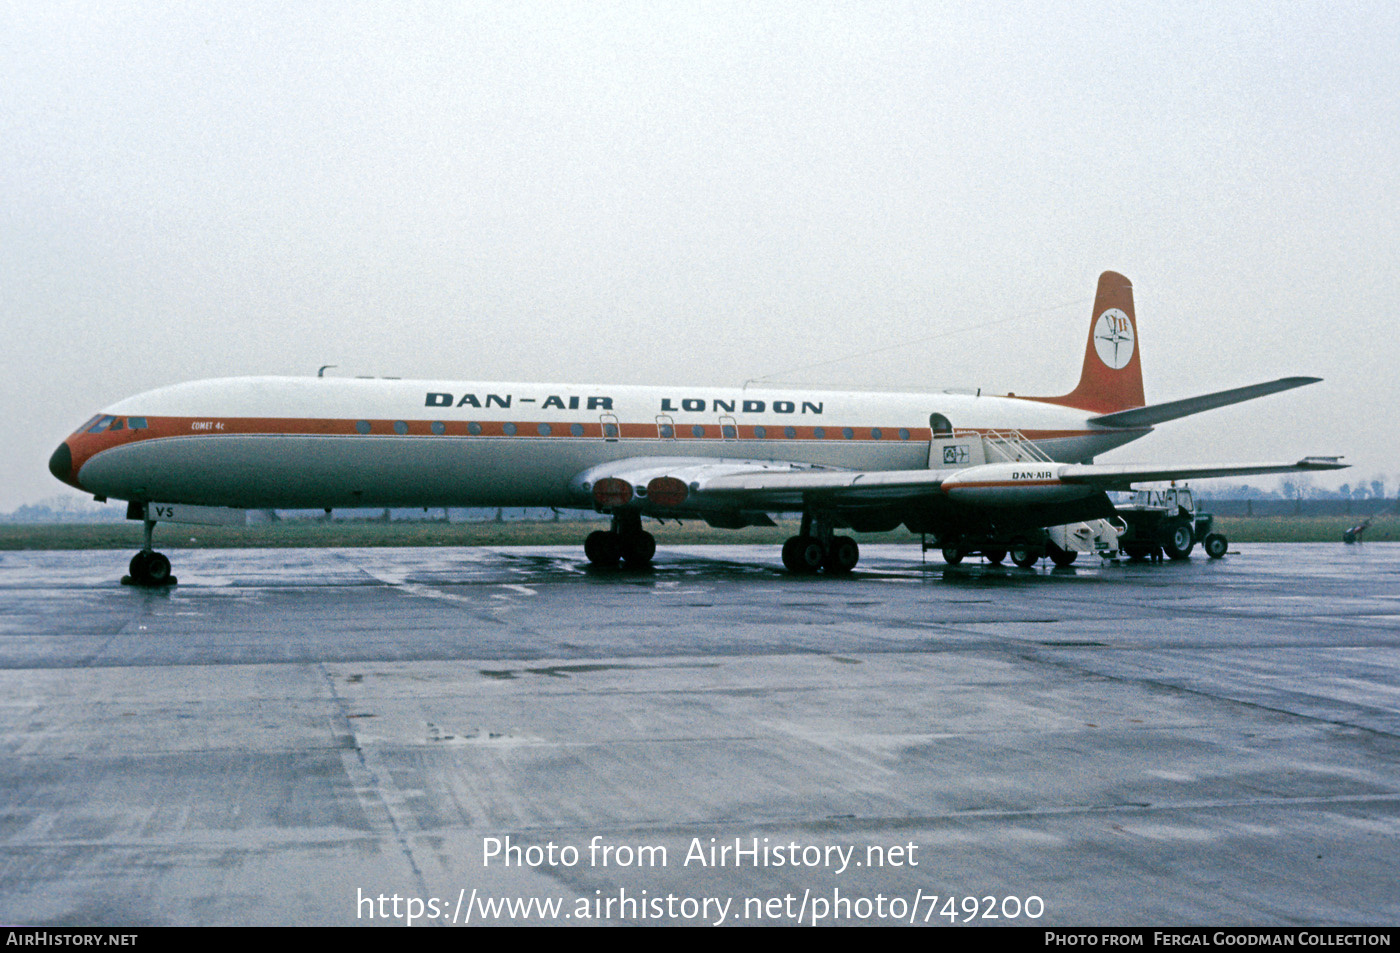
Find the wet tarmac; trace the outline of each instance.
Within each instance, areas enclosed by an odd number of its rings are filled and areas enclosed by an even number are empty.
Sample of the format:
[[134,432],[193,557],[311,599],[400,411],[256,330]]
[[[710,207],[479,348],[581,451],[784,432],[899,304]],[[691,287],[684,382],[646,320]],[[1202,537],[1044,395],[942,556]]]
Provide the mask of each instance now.
[[1162,565],[1085,562],[1066,570],[946,566],[912,546],[867,546],[852,578],[797,578],[782,573],[774,546],[663,549],[650,573],[587,571],[578,549],[169,550],[181,585],[157,592],[118,586],[129,552],[0,553],[0,912],[7,923],[94,925],[559,922],[966,922],[1027,925],[1385,925],[1400,922],[1400,544],[1239,545],[1225,560]]

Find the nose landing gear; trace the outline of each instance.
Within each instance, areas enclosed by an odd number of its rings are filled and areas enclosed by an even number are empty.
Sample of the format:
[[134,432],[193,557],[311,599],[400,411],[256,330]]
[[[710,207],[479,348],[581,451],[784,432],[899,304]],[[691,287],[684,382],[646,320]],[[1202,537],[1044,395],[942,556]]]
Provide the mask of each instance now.
[[171,572],[171,562],[164,554],[153,551],[152,538],[155,521],[147,518],[144,522],[144,541],[142,550],[133,556],[129,565],[129,575],[122,577],[121,584],[150,588],[159,588],[176,585],[178,580]]

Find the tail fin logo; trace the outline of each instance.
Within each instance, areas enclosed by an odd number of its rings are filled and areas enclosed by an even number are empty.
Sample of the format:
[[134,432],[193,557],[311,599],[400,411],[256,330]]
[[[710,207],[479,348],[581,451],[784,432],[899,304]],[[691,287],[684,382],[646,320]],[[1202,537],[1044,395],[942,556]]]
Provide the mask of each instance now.
[[1096,322],[1093,333],[1095,349],[1100,360],[1108,367],[1115,370],[1123,369],[1132,358],[1135,345],[1133,326],[1127,315],[1119,308],[1111,308],[1101,313]]
[[1100,275],[1094,304],[1089,316],[1089,326],[1079,382],[1074,391],[1059,397],[1027,398],[1089,411],[1102,415],[1145,405],[1141,368],[1141,359],[1131,283],[1121,274],[1107,270]]

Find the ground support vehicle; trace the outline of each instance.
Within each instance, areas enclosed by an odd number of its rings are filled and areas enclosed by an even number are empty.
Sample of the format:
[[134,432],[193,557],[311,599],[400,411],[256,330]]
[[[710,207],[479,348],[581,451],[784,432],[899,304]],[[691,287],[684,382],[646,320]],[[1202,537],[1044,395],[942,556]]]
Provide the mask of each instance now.
[[1127,525],[1118,543],[1122,553],[1132,560],[1160,559],[1163,554],[1174,560],[1188,560],[1195,546],[1199,543],[1211,559],[1218,559],[1224,556],[1228,548],[1228,538],[1214,530],[1213,515],[1199,512],[1189,487],[1173,485],[1167,488],[1135,490],[1129,502],[1116,507],[1120,519]]

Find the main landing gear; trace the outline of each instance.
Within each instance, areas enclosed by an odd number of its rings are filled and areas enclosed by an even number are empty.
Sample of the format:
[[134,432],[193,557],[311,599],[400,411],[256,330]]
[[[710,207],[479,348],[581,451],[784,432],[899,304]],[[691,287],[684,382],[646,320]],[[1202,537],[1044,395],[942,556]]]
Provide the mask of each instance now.
[[851,573],[859,559],[859,548],[855,540],[849,537],[834,535],[830,521],[804,512],[800,534],[790,538],[783,545],[782,559],[786,568],[795,574],[810,575],[822,570],[832,575]]
[[172,575],[170,560],[163,554],[152,550],[152,538],[155,521],[147,519],[144,523],[144,541],[142,550],[133,556],[129,565],[129,575],[122,578],[122,584],[151,588],[159,588],[176,585],[178,579]]
[[640,515],[629,512],[613,514],[611,531],[595,531],[587,537],[584,544],[585,553],[590,563],[597,566],[615,567],[619,562],[625,562],[629,568],[640,568],[650,565],[656,551],[655,537],[642,529]]

